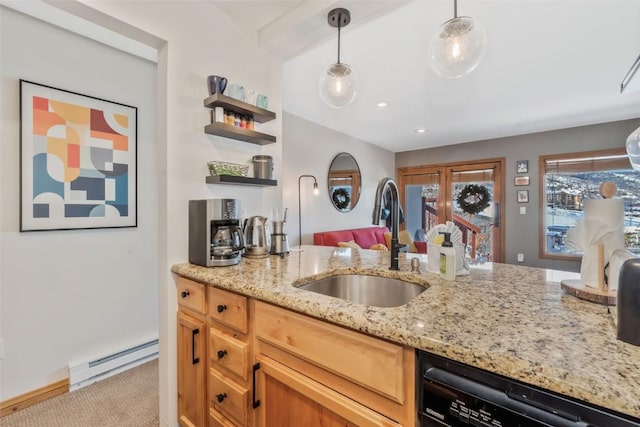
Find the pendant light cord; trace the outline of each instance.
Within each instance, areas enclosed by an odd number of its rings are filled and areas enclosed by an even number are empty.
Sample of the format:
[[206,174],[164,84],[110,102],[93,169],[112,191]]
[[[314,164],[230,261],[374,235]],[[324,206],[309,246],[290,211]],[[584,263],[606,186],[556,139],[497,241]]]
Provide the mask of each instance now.
[[341,33],[341,25],[342,15],[340,12],[338,15],[338,56],[337,63],[340,64],[340,51],[341,39],[340,41]]
[[454,0],[454,18],[457,18],[458,17],[457,12],[457,0]]

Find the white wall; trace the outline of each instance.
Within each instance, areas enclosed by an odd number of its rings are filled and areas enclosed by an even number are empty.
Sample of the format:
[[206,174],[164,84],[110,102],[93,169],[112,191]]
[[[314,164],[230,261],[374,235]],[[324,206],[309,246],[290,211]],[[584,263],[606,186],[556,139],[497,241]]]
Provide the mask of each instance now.
[[[377,183],[383,177],[395,177],[394,153],[341,133],[324,127],[292,114],[284,112],[283,116],[284,150],[283,156],[286,167],[283,176],[283,190],[284,206],[289,208],[287,231],[291,245],[299,245],[298,226],[298,177],[303,174],[313,175],[317,178],[320,192],[317,196],[312,193],[313,179],[303,177],[301,186],[302,244],[313,244],[313,232],[372,226],[372,214]],[[329,167],[334,157],[341,152],[349,152],[358,163],[362,177],[362,192],[356,207],[348,213],[337,211],[331,202],[327,188]]]
[[[147,300],[145,305],[153,310],[159,304],[160,367],[160,425],[177,425],[176,350],[175,313],[177,309],[174,277],[169,271],[172,264],[187,261],[187,201],[193,198],[234,197],[243,200],[245,215],[270,212],[272,207],[280,207],[282,203],[281,186],[274,188],[208,185],[204,182],[207,172],[206,161],[215,159],[241,163],[247,162],[254,154],[268,154],[273,156],[275,164],[274,178],[280,180],[282,171],[281,117],[257,129],[275,135],[279,142],[265,147],[203,134],[203,129],[211,116],[201,103],[206,96],[206,76],[213,73],[227,76],[230,82],[243,83],[248,89],[269,95],[269,110],[281,112],[280,64],[263,51],[222,12],[209,2],[120,2],[88,0],[81,2],[100,12],[96,15],[90,14],[89,21],[119,29],[123,23],[144,31],[165,42],[159,46],[156,125],[157,133],[155,143],[159,160],[153,177],[158,188],[158,205],[154,206],[157,222],[156,241],[142,242],[157,266],[148,268],[137,262],[137,272],[146,278],[158,276],[156,287],[160,298]],[[80,296],[89,303],[100,304],[103,294],[85,292]],[[103,316],[102,323],[108,324],[113,316],[122,316],[126,321],[137,322],[134,315],[123,316],[117,311],[110,316]],[[31,380],[34,385],[42,386],[58,378],[53,374],[45,380],[38,378]],[[55,5],[69,5],[73,13],[80,9],[75,1],[64,1]],[[26,310],[18,316],[6,317],[11,322],[20,322],[30,310]],[[79,79],[72,66],[66,68],[69,79]],[[135,84],[154,84],[136,78]],[[73,310],[68,304],[56,310]],[[94,245],[102,244],[99,239],[90,239]],[[54,267],[46,266],[50,278]],[[10,117],[11,123],[17,122],[17,117]],[[38,346],[40,358],[43,347]]]
[[[217,185],[207,185],[204,181],[207,174],[206,160],[221,160],[244,163],[256,154],[267,154],[273,156],[275,165],[274,178],[280,181],[282,177],[281,86],[281,64],[262,50],[228,17],[211,2],[195,1],[171,1],[163,2],[82,0],[88,5],[166,41],[166,45],[161,49],[159,63],[159,136],[163,151],[160,157],[165,159],[157,166],[161,170],[160,185],[159,249],[160,323],[160,425],[177,425],[176,350],[176,303],[175,280],[169,271],[171,265],[188,260],[188,199],[230,197],[242,199],[245,215],[268,214],[273,207],[280,207],[282,203],[281,185],[271,188]],[[203,100],[206,96],[206,77],[211,74],[225,75],[231,83],[243,83],[247,89],[267,94],[269,98],[269,109],[278,113],[277,120],[261,125],[259,130],[277,136],[277,144],[262,146],[203,134],[203,126],[209,122],[209,111],[203,107]]]
[[[155,120],[156,114],[156,65],[0,6],[1,135],[0,158],[1,205],[0,210],[0,288],[0,336],[5,342],[5,357],[1,361],[0,400],[5,400],[67,377],[67,364],[109,354],[158,337],[157,217],[157,180]],[[57,231],[19,232],[19,185],[20,179],[19,78],[138,107],[138,228]]]

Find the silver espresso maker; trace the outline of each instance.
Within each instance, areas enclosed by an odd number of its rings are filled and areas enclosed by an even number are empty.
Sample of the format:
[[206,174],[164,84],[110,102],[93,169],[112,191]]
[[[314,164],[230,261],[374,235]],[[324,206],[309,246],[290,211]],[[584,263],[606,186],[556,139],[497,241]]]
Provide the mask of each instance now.
[[239,263],[244,245],[242,230],[240,226],[240,201],[236,199],[206,199],[202,200],[189,200],[189,263],[209,267],[234,265]]

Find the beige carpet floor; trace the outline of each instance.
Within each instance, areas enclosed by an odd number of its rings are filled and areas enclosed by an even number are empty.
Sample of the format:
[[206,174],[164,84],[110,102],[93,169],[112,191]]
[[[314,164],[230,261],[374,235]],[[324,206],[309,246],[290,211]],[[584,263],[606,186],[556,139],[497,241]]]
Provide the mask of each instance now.
[[158,427],[159,421],[158,361],[154,360],[89,386],[48,400],[0,418],[0,427]]

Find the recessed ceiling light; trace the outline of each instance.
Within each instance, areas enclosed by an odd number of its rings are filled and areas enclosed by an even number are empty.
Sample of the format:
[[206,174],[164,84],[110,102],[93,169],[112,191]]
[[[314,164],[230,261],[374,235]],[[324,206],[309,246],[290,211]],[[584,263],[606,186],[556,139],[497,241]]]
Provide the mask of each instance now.
[[379,101],[381,102],[377,102],[376,105],[379,108],[385,108],[389,106],[388,102],[384,101]]
[[419,133],[425,133],[426,131],[426,129],[424,128],[419,128],[414,130],[416,131],[414,132]]

